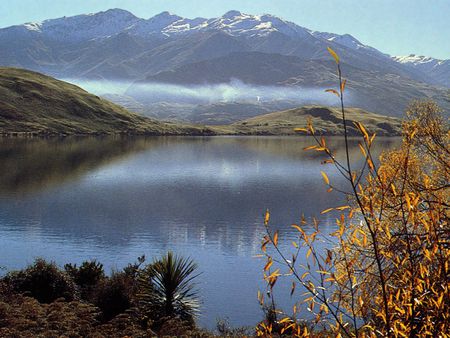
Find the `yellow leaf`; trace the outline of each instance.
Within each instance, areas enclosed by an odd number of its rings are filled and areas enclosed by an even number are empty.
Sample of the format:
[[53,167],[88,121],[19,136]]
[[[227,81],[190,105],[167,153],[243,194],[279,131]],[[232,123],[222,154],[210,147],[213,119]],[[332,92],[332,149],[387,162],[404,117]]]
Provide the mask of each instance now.
[[308,130],[305,128],[294,128],[294,131],[297,132],[306,132],[307,134]]
[[325,92],[329,92],[334,94],[338,97],[340,98],[340,96],[339,92],[333,89],[326,89]]
[[325,172],[321,171],[321,174],[325,183],[328,185],[329,185],[330,181],[329,183],[329,179]]
[[373,140],[375,139],[376,133],[374,133],[371,137],[369,143],[370,144],[372,144]]
[[333,210],[335,208],[329,208],[324,210],[320,213],[323,214],[327,213]]
[[364,157],[367,157],[367,154],[364,148],[361,143],[358,143],[358,145],[360,149],[360,150]]
[[264,219],[264,224],[267,225],[269,221],[270,217],[270,214],[268,209],[267,208]]
[[397,192],[393,183],[391,183],[391,188],[394,195],[395,196],[397,196]]
[[306,256],[308,259],[310,255],[312,251],[312,250],[310,247],[309,250],[307,252]]
[[341,93],[343,93],[345,89],[346,81],[346,79],[344,79],[341,83],[340,90],[341,88]]
[[278,243],[278,232],[277,230],[274,234],[273,239],[273,244],[276,246]]
[[354,123],[361,132],[366,140],[369,141],[370,141],[370,138],[368,133],[363,124],[359,122],[356,122]]
[[331,54],[337,64],[339,64],[339,57],[333,49],[329,47],[327,47],[328,52]]
[[373,170],[375,169],[374,165],[371,159],[369,157],[367,160],[367,163],[370,169]]
[[270,258],[269,258],[267,263],[266,264],[264,268],[264,271],[270,270],[269,269],[272,265],[273,264],[273,260]]
[[295,224],[292,224],[292,227],[296,229],[301,233],[304,235],[305,233],[303,229],[299,226]]

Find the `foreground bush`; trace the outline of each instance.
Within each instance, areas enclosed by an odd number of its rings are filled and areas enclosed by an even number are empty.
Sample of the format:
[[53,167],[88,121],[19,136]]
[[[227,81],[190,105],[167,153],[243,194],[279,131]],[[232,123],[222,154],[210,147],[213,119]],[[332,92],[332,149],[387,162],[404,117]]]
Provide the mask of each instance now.
[[135,291],[134,286],[135,284],[133,279],[124,272],[114,272],[110,278],[102,279],[96,287],[93,303],[102,311],[102,320],[107,321],[113,318],[119,314],[123,313],[131,307],[133,303],[133,299]]
[[79,267],[75,264],[65,264],[64,268],[66,272],[72,279],[81,290],[81,298],[87,300],[91,300],[93,294],[96,287],[101,281],[105,279],[105,274],[103,269],[103,265],[95,260],[91,261],[84,261]]
[[198,276],[197,269],[197,265],[192,260],[177,256],[169,251],[165,256],[155,261],[142,270],[139,276],[139,291],[138,298],[139,304],[143,312],[152,314],[162,318],[178,318],[184,321],[193,323],[198,312],[199,304],[198,292],[195,286],[195,280]]
[[50,303],[59,298],[63,298],[68,301],[73,300],[76,294],[76,288],[75,284],[69,275],[59,269],[54,262],[47,262],[42,259],[36,259],[35,263],[20,271],[12,272],[8,273],[4,280],[16,292],[28,294],[42,303]]
[[45,304],[39,303],[36,299],[12,293],[3,287],[0,287],[0,337],[25,337],[29,338],[40,337],[123,337],[127,336],[136,338],[154,336],[156,334],[149,329],[144,330],[129,316],[125,314],[118,316],[108,323],[102,324],[98,319],[101,312],[94,305],[77,301],[71,301],[69,302],[59,299],[49,304]]
[[[9,273],[0,282],[0,337],[55,337],[59,336],[80,337],[145,337],[163,335],[211,336],[211,334],[198,329],[194,320],[194,305],[196,299],[192,281],[196,265],[190,260],[169,253],[160,260],[156,260],[144,269],[140,268],[146,258],[140,256],[136,263],[127,265],[122,271],[116,271],[109,277],[104,275],[103,266],[96,261],[84,262],[80,265],[66,264],[65,271],[60,270],[55,264],[39,259],[32,265],[23,270]],[[142,277],[151,271],[151,280]],[[79,289],[84,299],[79,297]]]

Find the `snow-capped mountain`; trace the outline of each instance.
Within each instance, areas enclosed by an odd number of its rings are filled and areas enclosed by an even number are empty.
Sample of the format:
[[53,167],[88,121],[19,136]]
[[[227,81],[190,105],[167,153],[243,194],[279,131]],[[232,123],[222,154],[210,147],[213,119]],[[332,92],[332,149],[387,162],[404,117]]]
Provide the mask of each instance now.
[[251,84],[278,85],[298,85],[321,88],[335,84],[335,66],[326,49],[331,46],[341,57],[346,74],[354,80],[348,84],[355,97],[359,94],[359,101],[355,101],[363,108],[387,114],[399,115],[409,100],[420,95],[437,97],[444,103],[447,94],[429,85],[449,86],[448,61],[408,58],[393,58],[347,34],[343,35],[314,31],[270,14],[252,15],[232,10],[217,18],[186,18],[167,12],[163,12],[149,19],[140,18],[123,9],[112,9],[103,12],[46,20],[42,22],[23,24],[0,29],[0,66],[11,66],[31,69],[61,78],[73,78],[137,81],[162,81],[176,84],[213,83],[236,80]]
[[437,83],[445,86],[450,87],[450,60],[441,60],[430,57],[424,56],[420,56],[413,54],[406,56],[394,56],[391,58],[397,62],[427,74],[431,76],[439,82]]
[[30,32],[39,34],[49,39],[59,41],[68,41],[72,42],[106,37],[117,34],[123,31],[127,28],[142,20],[136,17],[128,11],[117,9],[113,9],[94,14],[78,15],[77,16],[46,20],[42,22],[32,23],[27,23],[21,26]]
[[377,54],[380,56],[389,57],[389,55],[382,53],[376,49],[370,46],[364,44],[350,34],[339,35],[334,33],[322,32],[313,31],[312,34],[317,37],[319,37],[338,44],[345,46],[354,50],[359,50],[363,51]]
[[291,37],[296,37],[312,33],[309,30],[271,15],[251,15],[242,13],[238,11],[229,11],[221,17],[209,19],[203,18],[187,19],[168,12],[163,12],[147,20],[138,18],[129,12],[121,9],[112,9],[107,11],[91,14],[47,20],[35,23],[27,23],[20,26],[30,31],[45,34],[57,39],[83,38],[88,39],[106,37],[125,31],[133,35],[142,36],[160,33],[168,37],[191,32],[214,30],[219,30],[234,36],[244,35],[249,37],[264,36],[274,32],[279,32]]

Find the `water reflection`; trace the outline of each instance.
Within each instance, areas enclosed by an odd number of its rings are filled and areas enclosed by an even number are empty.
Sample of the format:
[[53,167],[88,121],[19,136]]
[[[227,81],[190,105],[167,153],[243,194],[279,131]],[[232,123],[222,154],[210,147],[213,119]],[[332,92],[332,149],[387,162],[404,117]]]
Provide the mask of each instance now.
[[98,138],[26,139],[0,138],[0,158],[2,164],[0,178],[0,193],[11,192],[17,192],[21,193],[40,190],[50,186],[57,185],[67,180],[76,179],[96,167],[110,163],[132,153],[145,149],[150,144],[138,139],[126,139],[119,137],[110,137],[106,138]]
[[[266,208],[270,208],[274,225],[284,228],[280,240],[293,236],[288,225],[297,222],[302,212],[309,218],[327,207],[342,204],[342,195],[326,193],[319,172],[325,168],[320,165],[320,155],[316,152],[306,152],[301,150],[312,143],[309,138],[245,137],[157,137],[153,138],[121,138],[42,140],[1,140],[0,147],[2,170],[0,177],[0,252],[7,268],[22,267],[36,256],[48,257],[62,264],[68,261],[76,262],[94,257],[105,263],[107,269],[121,267],[143,253],[150,257],[159,255],[170,249],[195,258],[204,273],[202,279],[202,294],[205,301],[201,324],[212,327],[217,316],[229,316],[232,323],[238,325],[256,322],[261,317],[255,297],[257,288],[261,285],[261,263],[251,257],[258,253],[263,231],[262,214]],[[333,183],[341,180],[336,171],[328,165],[325,169]],[[379,141],[380,149],[392,146],[397,141],[391,139]],[[342,147],[342,140],[333,138],[328,141],[335,148]],[[333,227],[331,219],[321,219],[323,229]],[[351,154],[356,154],[357,148],[353,142]]]

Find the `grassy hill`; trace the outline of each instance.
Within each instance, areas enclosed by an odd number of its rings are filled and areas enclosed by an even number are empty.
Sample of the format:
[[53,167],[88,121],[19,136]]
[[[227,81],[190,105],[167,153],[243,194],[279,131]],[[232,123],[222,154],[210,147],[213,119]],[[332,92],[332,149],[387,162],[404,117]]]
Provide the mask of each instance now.
[[137,115],[117,105],[93,95],[74,85],[34,72],[21,69],[0,67],[0,133],[4,134],[19,133],[27,133],[39,135],[101,134],[169,134],[204,134],[211,133],[211,130],[199,127],[162,122]]
[[[0,134],[63,135],[97,135],[106,134],[159,135],[216,135],[220,134],[259,135],[287,135],[294,134],[293,128],[306,126],[307,120],[311,118],[317,130],[323,134],[334,135],[342,134],[342,129],[339,109],[320,106],[309,106],[261,115],[224,126],[200,126],[161,121],[138,115],[97,96],[93,95],[74,85],[31,71],[13,68],[0,68]],[[400,119],[382,116],[355,108],[347,108],[348,121],[358,121],[364,123],[369,130],[380,135],[397,135],[400,131]],[[356,131],[351,125],[350,132]]]
[[[229,127],[238,132],[244,134],[277,135],[286,135],[295,134],[294,128],[304,128],[310,118],[317,132],[326,135],[338,135],[342,134],[342,128],[341,113],[339,108],[319,106],[306,106],[299,108],[291,109],[262,115],[234,123]],[[379,135],[391,136],[400,134],[401,130],[401,120],[397,118],[389,117],[365,111],[358,108],[346,108],[346,118],[348,119],[349,133],[356,135],[357,131],[353,124],[354,121],[361,122],[371,133],[375,132]]]

